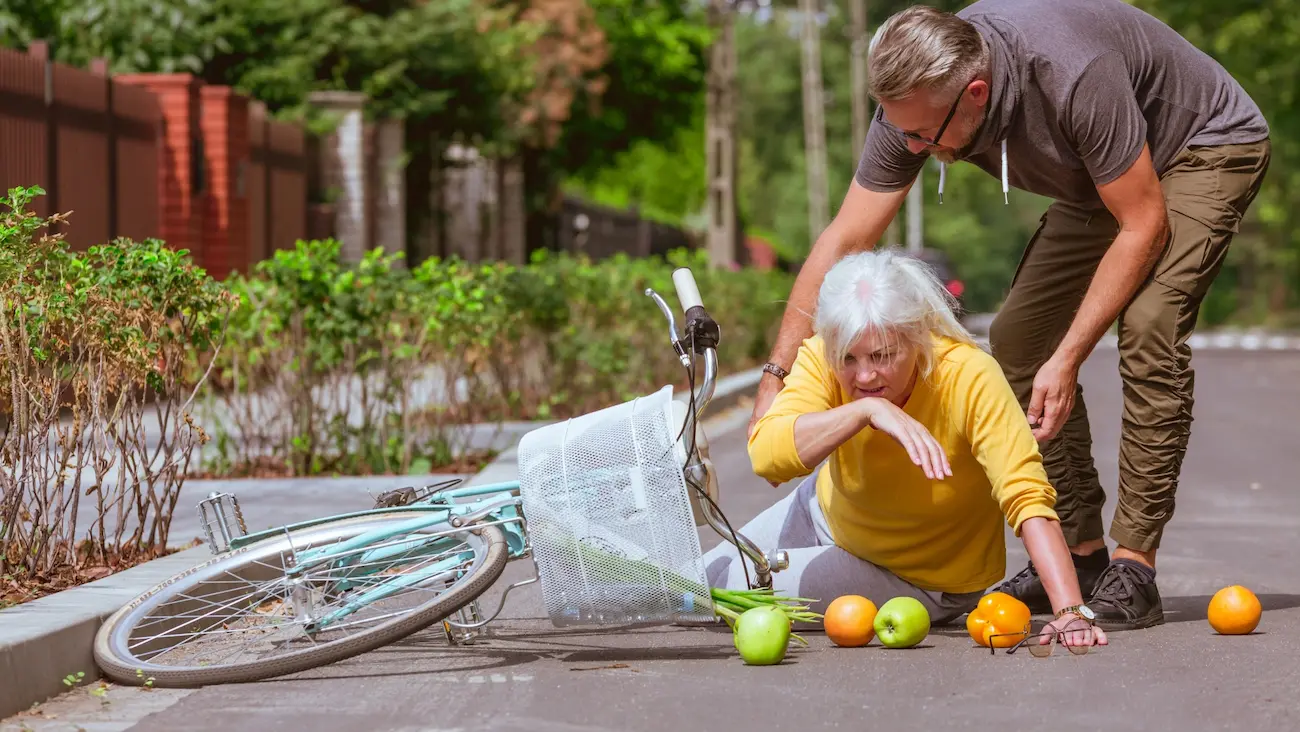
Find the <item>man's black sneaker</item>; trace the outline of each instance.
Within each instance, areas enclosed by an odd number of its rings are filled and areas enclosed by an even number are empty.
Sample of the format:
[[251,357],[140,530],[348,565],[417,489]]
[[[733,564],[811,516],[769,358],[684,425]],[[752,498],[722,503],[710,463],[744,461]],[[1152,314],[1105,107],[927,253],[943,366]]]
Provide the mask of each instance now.
[[1095,624],[1105,630],[1136,630],[1162,624],[1164,620],[1161,599],[1155,580],[1154,571],[1137,563],[1124,560],[1118,560],[1111,563],[1093,590],[1092,597],[1086,603],[1096,614]]
[[[990,591],[1003,592],[1024,602],[1032,614],[1051,614],[1053,610],[1049,597],[1031,560],[1025,568]],[[1082,597],[1088,598],[1095,584],[1105,572],[1108,562],[1108,555],[1103,549],[1084,557],[1072,554]]]

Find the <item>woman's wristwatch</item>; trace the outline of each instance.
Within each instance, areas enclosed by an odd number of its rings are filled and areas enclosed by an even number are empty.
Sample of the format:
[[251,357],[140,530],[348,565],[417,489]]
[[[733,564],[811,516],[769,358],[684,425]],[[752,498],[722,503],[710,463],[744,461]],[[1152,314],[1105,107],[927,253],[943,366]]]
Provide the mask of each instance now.
[[1066,614],[1073,613],[1090,625],[1094,623],[1096,615],[1085,603],[1077,605],[1066,607],[1055,613],[1055,619],[1059,619]]

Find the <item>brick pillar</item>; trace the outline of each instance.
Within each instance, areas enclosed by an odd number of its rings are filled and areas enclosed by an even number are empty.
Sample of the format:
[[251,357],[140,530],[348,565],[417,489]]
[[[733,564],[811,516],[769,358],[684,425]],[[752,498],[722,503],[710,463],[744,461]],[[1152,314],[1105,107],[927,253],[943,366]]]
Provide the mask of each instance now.
[[205,197],[204,266],[215,279],[223,279],[233,271],[246,272],[252,260],[249,199],[250,179],[250,126],[249,99],[226,86],[204,86],[201,91],[202,114],[201,126],[205,142],[209,183]]
[[[202,235],[205,204],[206,168],[203,151],[204,142],[199,122],[201,106],[200,98],[201,80],[189,74],[138,74],[115,76],[117,82],[143,88],[151,92],[158,98],[163,118],[163,153],[160,159],[159,184],[160,236],[172,250],[187,249],[197,264],[205,265]],[[127,172],[136,162],[123,158],[118,165]]]
[[369,197],[363,108],[366,100],[365,94],[356,92],[328,91],[309,94],[309,103],[334,115],[338,123],[336,128],[321,139],[319,148],[321,156],[319,170],[322,177],[322,190],[333,197],[336,219],[334,228],[341,247],[341,255],[345,261],[358,261],[372,245],[370,240]]

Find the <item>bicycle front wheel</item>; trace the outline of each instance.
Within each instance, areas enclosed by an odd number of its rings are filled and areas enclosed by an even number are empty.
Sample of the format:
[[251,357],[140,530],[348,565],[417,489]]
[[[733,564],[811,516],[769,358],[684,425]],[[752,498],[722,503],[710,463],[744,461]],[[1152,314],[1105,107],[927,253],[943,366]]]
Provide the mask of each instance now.
[[[109,678],[123,684],[184,688],[213,684],[255,681],[326,665],[384,646],[434,624],[474,600],[498,579],[509,557],[505,536],[499,527],[469,525],[456,529],[445,523],[411,527],[412,512],[393,512],[350,517],[286,532],[215,557],[152,588],[110,616],[97,633],[94,660]],[[331,553],[328,548],[374,531],[377,539]]]

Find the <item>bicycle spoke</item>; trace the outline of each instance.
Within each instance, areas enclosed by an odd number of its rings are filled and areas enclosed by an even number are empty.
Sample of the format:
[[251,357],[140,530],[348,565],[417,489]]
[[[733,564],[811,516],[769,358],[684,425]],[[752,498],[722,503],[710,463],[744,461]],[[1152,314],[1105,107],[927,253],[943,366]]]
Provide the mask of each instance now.
[[[173,596],[153,614],[142,619],[126,646],[140,658],[157,664],[174,655],[181,664],[223,664],[246,653],[260,659],[306,645],[337,638],[401,617],[443,592],[473,563],[474,552],[465,542],[447,538],[440,533],[403,535],[329,556],[327,543],[300,550],[278,552],[279,556],[252,557],[236,571],[227,570]],[[314,559],[291,570],[282,563],[305,552],[317,552]],[[317,622],[326,622],[323,628],[311,627]],[[468,552],[465,562],[455,560]]]

